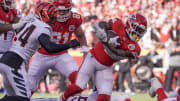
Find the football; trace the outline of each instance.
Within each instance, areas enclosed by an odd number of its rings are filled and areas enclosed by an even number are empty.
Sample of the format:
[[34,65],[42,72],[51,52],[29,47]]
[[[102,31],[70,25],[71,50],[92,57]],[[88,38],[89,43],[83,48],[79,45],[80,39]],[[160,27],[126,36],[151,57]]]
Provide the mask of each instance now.
[[[115,32],[111,30],[108,30],[106,31],[107,35],[107,41],[111,40],[109,39],[117,36],[118,36]],[[119,37],[118,40],[119,44],[121,41]]]

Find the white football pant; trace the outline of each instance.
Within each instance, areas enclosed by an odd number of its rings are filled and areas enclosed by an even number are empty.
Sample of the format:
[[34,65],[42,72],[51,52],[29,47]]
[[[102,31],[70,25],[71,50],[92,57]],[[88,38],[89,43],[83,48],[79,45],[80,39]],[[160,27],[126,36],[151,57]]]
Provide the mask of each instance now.
[[62,54],[58,55],[51,56],[47,55],[39,54],[41,53],[36,52],[34,56],[33,57],[32,62],[29,67],[28,74],[30,83],[30,87],[31,91],[35,91],[37,88],[42,76],[43,76],[44,73],[48,71],[48,69],[53,68],[51,69],[56,69],[58,72],[67,77],[69,77],[69,75],[73,72],[78,70],[78,66],[76,62],[75,61],[72,56],[71,56],[67,53]]

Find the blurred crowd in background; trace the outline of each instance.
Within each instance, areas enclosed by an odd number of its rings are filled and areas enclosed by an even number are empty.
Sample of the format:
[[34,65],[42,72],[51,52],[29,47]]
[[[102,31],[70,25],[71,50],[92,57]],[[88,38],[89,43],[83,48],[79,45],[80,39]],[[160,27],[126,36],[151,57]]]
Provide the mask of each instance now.
[[[130,92],[135,92],[136,87],[142,90],[146,89],[148,85],[148,81],[151,77],[155,76],[159,77],[162,83],[166,86],[164,87],[167,92],[177,87],[180,87],[180,75],[178,77],[178,71],[180,73],[180,63],[179,65],[180,57],[180,0],[72,0],[74,5],[72,11],[80,13],[83,16],[84,20],[82,27],[85,33],[88,43],[89,47],[93,47],[98,40],[94,34],[94,30],[92,26],[94,22],[102,20],[106,21],[112,18],[117,17],[121,18],[123,22],[127,20],[128,15],[133,13],[138,12],[142,14],[147,18],[148,22],[148,28],[147,32],[143,38],[139,43],[142,49],[141,55],[137,63],[133,63],[133,65],[128,65],[127,70],[124,72],[129,72],[130,76],[122,80],[118,74],[122,74],[122,69],[120,69],[120,63],[114,64],[114,90],[124,92],[126,88],[130,88]],[[65,91],[65,86],[69,83],[65,78],[59,75],[55,75],[59,73],[51,72],[54,70],[49,70],[49,71],[42,82],[46,82],[40,84],[39,92],[54,92]],[[21,11],[23,17],[30,13],[34,11],[36,4],[42,1],[47,1],[51,2],[51,0],[16,0],[16,8]],[[124,80],[129,82],[125,82],[125,88],[122,87],[118,86],[123,83]],[[92,89],[92,82],[90,82],[88,86]],[[126,86],[126,83],[129,83],[130,79],[130,85]]]

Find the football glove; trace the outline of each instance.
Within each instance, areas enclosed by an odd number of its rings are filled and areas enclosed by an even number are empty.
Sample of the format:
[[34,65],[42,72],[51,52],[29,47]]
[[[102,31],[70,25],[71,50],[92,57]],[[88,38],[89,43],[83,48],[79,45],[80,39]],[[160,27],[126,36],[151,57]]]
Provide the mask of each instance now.
[[115,36],[117,37],[110,38],[108,42],[110,46],[115,47],[119,46],[121,44],[118,42],[119,36]]
[[13,31],[14,30],[19,29],[23,27],[26,23],[33,22],[29,20],[20,19],[18,23],[12,24]]
[[80,46],[80,42],[78,40],[74,39],[70,41],[69,46],[70,48],[74,48],[78,46]]
[[107,42],[107,35],[105,31],[105,29],[99,27],[99,22],[97,22],[93,24],[93,28],[94,27],[96,31],[96,35],[100,41],[105,42]]

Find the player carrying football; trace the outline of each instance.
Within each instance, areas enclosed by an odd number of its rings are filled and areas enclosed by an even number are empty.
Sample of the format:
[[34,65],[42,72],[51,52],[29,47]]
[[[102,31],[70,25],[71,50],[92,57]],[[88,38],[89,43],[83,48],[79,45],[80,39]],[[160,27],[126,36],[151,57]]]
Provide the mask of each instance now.
[[[97,89],[98,95],[96,101],[109,101],[112,91],[113,86],[112,67],[111,67],[114,62],[116,62],[121,59],[128,58],[137,58],[140,53],[141,50],[139,45],[138,45],[137,41],[141,39],[146,32],[147,28],[147,21],[145,17],[143,15],[139,14],[134,14],[130,16],[129,15],[126,25],[124,25],[122,21],[118,18],[113,19],[108,22],[108,23],[103,21],[95,23],[94,26],[95,27],[97,32],[96,34],[100,41],[98,42],[96,46],[92,48],[86,57],[82,64],[78,73],[77,78],[75,84],[70,85],[62,95],[60,99],[62,100],[60,101],[66,101],[68,97],[69,97],[84,90],[86,84],[90,78],[91,76],[95,74],[95,84]],[[113,37],[108,37],[109,35],[107,34],[117,33],[116,34],[118,35]]]

